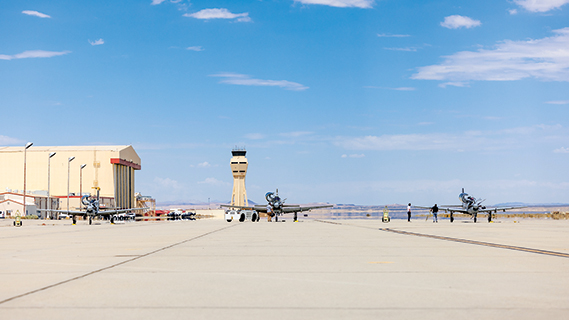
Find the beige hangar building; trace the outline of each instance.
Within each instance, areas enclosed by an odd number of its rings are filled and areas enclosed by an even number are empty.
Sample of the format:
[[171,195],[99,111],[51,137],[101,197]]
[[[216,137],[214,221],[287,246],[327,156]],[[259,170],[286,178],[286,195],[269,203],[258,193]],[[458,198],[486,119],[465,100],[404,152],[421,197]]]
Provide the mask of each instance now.
[[[42,208],[47,204],[48,180],[50,197],[59,198],[59,209],[66,210],[68,195],[68,178],[69,180],[69,210],[77,210],[80,206],[81,193],[95,195],[96,187],[100,188],[101,206],[111,207],[128,208],[136,207],[135,190],[135,171],[141,169],[141,160],[131,145],[123,145],[119,146],[70,146],[40,147],[32,146],[25,151],[26,162],[26,206],[37,204]],[[0,147],[0,200],[11,198],[17,194],[23,195],[24,185],[24,146],[20,147]],[[50,158],[51,153],[55,154]],[[69,161],[71,157],[75,158]]]

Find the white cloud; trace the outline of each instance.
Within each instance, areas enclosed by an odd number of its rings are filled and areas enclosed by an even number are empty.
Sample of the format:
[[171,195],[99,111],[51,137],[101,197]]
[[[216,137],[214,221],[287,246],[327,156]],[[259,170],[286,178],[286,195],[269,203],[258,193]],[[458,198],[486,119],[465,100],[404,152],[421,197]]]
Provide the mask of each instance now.
[[23,58],[46,58],[63,55],[70,53],[72,51],[66,51],[58,52],[39,50],[31,50],[29,51],[25,51],[21,53],[13,55],[6,55],[0,54],[0,60],[25,59]]
[[231,13],[228,9],[222,8],[214,8],[212,9],[204,9],[200,11],[191,14],[189,13],[184,14],[183,16],[188,17],[207,20],[212,19],[237,19],[238,22],[250,22],[251,19],[248,12],[237,14]]
[[559,100],[557,101],[551,101],[545,102],[549,104],[560,105],[564,105],[569,104],[569,100]]
[[172,189],[176,190],[183,189],[183,185],[182,185],[177,181],[169,178],[165,178],[155,177],[154,182],[162,188],[164,188],[172,190]]
[[201,46],[189,46],[191,47],[187,47],[186,50],[194,51],[198,52],[200,51],[204,51],[203,47]]
[[447,82],[445,83],[439,84],[438,86],[442,88],[446,88],[447,86],[464,87],[470,87],[470,85],[468,83],[464,82]]
[[296,138],[313,134],[315,132],[305,131],[296,131],[294,132],[281,133],[280,136],[291,138]]
[[511,14],[509,15],[516,15],[518,13],[517,9],[511,9],[507,11]]
[[514,0],[515,3],[527,10],[531,12],[546,12],[555,9],[559,8],[565,4],[569,3],[569,0]]
[[167,0],[152,0],[151,6],[152,5],[158,5],[166,1]]
[[522,148],[530,144],[536,145],[543,144],[543,141],[563,143],[569,142],[568,134],[566,129],[559,125],[550,126],[546,125],[535,125],[535,126],[506,129],[494,131],[469,131],[455,134],[443,133],[411,134],[400,134],[375,136],[371,135],[362,137],[338,137],[333,141],[335,145],[351,150],[413,150],[417,151],[436,150],[451,150],[458,151],[465,149],[465,141],[469,151],[490,150],[502,150],[514,148]]
[[34,16],[42,18],[50,18],[52,17],[46,14],[41,13],[37,11],[27,10],[23,10],[22,13],[27,15]]
[[219,74],[209,75],[213,77],[218,77],[225,78],[219,82],[221,83],[237,85],[256,86],[274,86],[283,88],[287,90],[300,91],[308,89],[309,88],[301,84],[284,80],[272,80],[254,79],[247,75],[231,73],[223,73]]
[[351,138],[341,138],[336,141],[336,144],[350,150],[439,150],[457,148],[462,145],[459,136],[447,134],[403,134],[399,135],[370,136]]
[[24,141],[19,139],[6,136],[2,135],[0,135],[0,145],[14,145],[23,144],[24,142]]
[[201,168],[207,168],[211,167],[211,163],[210,165],[206,160],[205,162],[199,163],[197,166]]
[[365,156],[365,154],[352,154],[350,155],[344,154],[340,157],[345,158],[364,158]]
[[91,45],[93,46],[100,45],[104,44],[104,41],[101,37],[101,39],[94,41],[88,40]]
[[417,88],[411,87],[393,87],[395,88],[387,87],[369,86],[364,86],[364,88],[378,89],[382,89],[400,91],[415,91],[416,89]]
[[461,27],[470,28],[482,25],[481,24],[480,20],[475,20],[468,17],[457,15],[451,15],[453,16],[449,16],[445,17],[444,21],[440,23],[440,25],[446,28],[452,29],[463,28]]
[[203,184],[215,186],[229,186],[230,184],[226,182],[221,181],[215,178],[207,178],[203,181],[196,182],[199,184]]
[[417,51],[417,48],[415,47],[404,47],[400,48],[394,47],[390,48],[386,47],[383,49],[387,50],[396,51],[415,52]]
[[562,147],[560,148],[556,149],[552,152],[557,153],[569,153],[569,148]]
[[483,81],[505,81],[520,80],[526,78],[534,78],[547,81],[569,81],[569,28],[554,30],[555,36],[535,40],[519,41],[506,40],[497,44],[494,49],[480,49],[476,51],[462,51],[449,56],[445,56],[445,61],[440,64],[417,68],[418,72],[410,78],[428,80],[446,80],[454,83],[474,80]]
[[383,33],[381,34],[377,34],[378,37],[398,37],[396,38],[405,37],[410,37],[410,35],[404,34],[387,34]]
[[297,2],[304,4],[310,4],[325,5],[335,7],[349,7],[368,8],[372,8],[373,4],[374,4],[374,0],[293,0]]

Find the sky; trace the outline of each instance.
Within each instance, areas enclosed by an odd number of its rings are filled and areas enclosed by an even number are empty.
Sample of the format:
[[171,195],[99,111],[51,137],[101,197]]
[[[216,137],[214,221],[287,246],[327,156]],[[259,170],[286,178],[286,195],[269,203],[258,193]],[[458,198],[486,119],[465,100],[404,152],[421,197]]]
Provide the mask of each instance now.
[[543,203],[569,203],[569,0],[252,0],[248,1],[128,0],[70,1],[0,0],[0,106],[1,112],[0,146],[24,146],[29,140],[37,146],[94,145],[132,145],[142,159],[142,170],[136,172],[136,191],[154,197],[159,202],[230,201],[233,180],[229,164],[232,148],[246,148],[249,165],[246,184],[249,199],[263,204],[265,193],[276,189],[288,203],[322,202],[363,205],[457,203],[461,189],[492,204],[508,202]]

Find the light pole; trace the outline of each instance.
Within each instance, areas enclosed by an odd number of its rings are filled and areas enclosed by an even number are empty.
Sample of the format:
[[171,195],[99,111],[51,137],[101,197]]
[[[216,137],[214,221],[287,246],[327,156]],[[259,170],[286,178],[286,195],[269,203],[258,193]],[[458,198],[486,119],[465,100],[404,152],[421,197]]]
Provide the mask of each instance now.
[[24,181],[23,200],[23,215],[25,216],[27,215],[26,210],[26,155],[27,149],[31,147],[33,144],[32,142],[28,142],[25,146],[24,153],[24,176],[23,183]]
[[48,210],[46,214],[46,218],[50,218],[51,214],[51,207],[50,188],[50,161],[52,157],[56,155],[56,153],[55,152],[51,152],[49,155],[48,160]]
[[70,172],[70,162],[76,158],[73,156],[68,158],[68,176],[67,193],[67,210],[69,213],[69,190]]
[[86,164],[82,164],[80,167],[80,197],[81,199],[83,195],[82,192],[82,171],[86,166]]

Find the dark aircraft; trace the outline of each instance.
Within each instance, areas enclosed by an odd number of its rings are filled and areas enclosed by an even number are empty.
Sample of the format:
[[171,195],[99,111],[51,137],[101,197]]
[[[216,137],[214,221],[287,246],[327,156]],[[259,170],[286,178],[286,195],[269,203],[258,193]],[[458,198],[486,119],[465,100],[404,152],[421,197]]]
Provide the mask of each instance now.
[[[525,207],[487,207],[481,204],[486,199],[477,199],[471,196],[464,192],[464,188],[462,188],[462,193],[459,194],[459,198],[463,204],[459,205],[455,205],[441,206],[438,209],[446,212],[450,212],[450,221],[453,222],[454,220],[453,213],[457,212],[470,215],[473,219],[476,224],[477,218],[478,213],[488,212],[488,222],[491,222],[492,217],[492,213],[496,213],[499,211],[503,211],[515,209],[524,208]],[[415,206],[414,207],[426,209],[431,209],[431,207]]]
[[114,224],[115,218],[117,218],[117,215],[126,213],[131,212],[137,210],[144,210],[145,208],[114,209],[109,210],[100,208],[99,195],[99,188],[95,188],[97,189],[97,196],[93,198],[87,195],[84,195],[81,200],[82,204],[86,206],[85,211],[53,210],[55,209],[40,209],[40,211],[55,213],[60,213],[70,215],[72,216],[73,224],[75,225],[77,221],[77,216],[88,216],[90,226],[92,223],[92,217],[98,216],[110,219],[111,224]]
[[262,212],[268,214],[268,221],[271,221],[271,217],[275,217],[275,221],[278,221],[278,216],[283,214],[292,213],[296,214],[294,220],[297,221],[297,212],[308,211],[313,209],[326,208],[334,207],[331,205],[307,206],[291,205],[285,204],[286,199],[281,199],[278,194],[278,189],[274,192],[266,192],[265,197],[268,203],[266,206],[262,205],[256,205],[252,207],[225,205],[220,205],[223,207],[243,209],[252,209],[258,212]]

